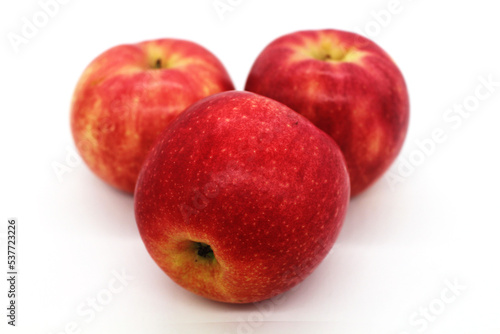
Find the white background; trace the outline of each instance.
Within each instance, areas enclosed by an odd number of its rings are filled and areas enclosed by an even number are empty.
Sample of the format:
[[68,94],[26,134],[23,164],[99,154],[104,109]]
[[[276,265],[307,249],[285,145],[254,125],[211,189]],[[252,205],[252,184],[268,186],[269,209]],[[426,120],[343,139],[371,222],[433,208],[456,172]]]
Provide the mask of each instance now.
[[[221,0],[233,4],[233,9],[220,18],[211,0],[118,1],[70,0],[16,53],[6,34],[20,34],[24,16],[30,20],[41,8],[36,0],[3,1],[0,6],[1,38],[0,85],[1,269],[5,273],[5,226],[8,217],[19,218],[19,292],[18,327],[11,332],[25,333],[363,333],[454,333],[500,333],[500,226],[499,199],[500,87],[480,102],[460,124],[443,120],[449,108],[477,101],[473,97],[482,77],[500,81],[500,21],[492,0],[460,1],[400,0],[399,12],[377,23],[374,14],[388,8],[391,0],[307,1]],[[359,30],[377,42],[393,57],[406,77],[411,99],[411,125],[403,151],[391,170],[401,181],[391,187],[386,177],[351,202],[344,228],[333,250],[317,270],[296,289],[285,294],[280,304],[234,306],[216,303],[194,295],[175,285],[153,262],[143,246],[134,221],[132,197],[112,189],[94,176],[84,164],[73,163],[60,182],[52,167],[56,163],[67,164],[66,158],[75,151],[69,128],[69,107],[73,89],[83,69],[95,56],[115,45],[165,37],[183,38],[198,42],[216,54],[227,67],[237,88],[242,90],[249,70],[258,53],[272,40],[291,31],[322,28]],[[424,157],[415,141],[428,139],[437,128],[442,129],[447,138]],[[118,293],[107,294],[108,285],[114,282],[114,273],[124,271],[132,277]],[[89,298],[112,297],[93,318],[87,313]],[[6,284],[3,273],[0,286],[1,332],[5,333]],[[446,304],[441,300],[448,283],[461,285],[458,292],[445,294]],[[402,162],[412,167],[402,177],[397,170]]]

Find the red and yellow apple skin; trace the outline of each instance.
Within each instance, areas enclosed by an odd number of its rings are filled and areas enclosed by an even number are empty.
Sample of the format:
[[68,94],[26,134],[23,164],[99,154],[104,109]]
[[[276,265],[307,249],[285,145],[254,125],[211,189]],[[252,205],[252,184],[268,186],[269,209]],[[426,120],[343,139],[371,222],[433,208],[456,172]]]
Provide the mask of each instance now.
[[126,192],[133,193],[139,171],[148,152],[157,137],[173,119],[193,103],[207,96],[235,88],[222,63],[209,51],[197,44],[188,41],[171,39],[161,39],[130,45],[122,45],[109,49],[91,62],[82,75],[74,92],[71,111],[71,127],[74,140],[83,159],[93,172],[106,182],[115,187]]
[[305,118],[282,104],[262,96],[247,92],[224,92],[206,98],[194,104],[178,117],[161,135],[148,156],[140,173],[135,193],[135,214],[140,234],[149,253],[166,274],[183,287],[206,298],[231,303],[250,303],[270,298],[289,289],[301,281],[314,270],[330,250],[339,232],[344,219],[350,196],[348,173],[342,153],[334,141]]
[[271,98],[283,103],[306,117],[318,127],[334,138],[344,154],[350,175],[352,196],[357,195],[368,187],[386,171],[397,156],[405,139],[409,120],[409,99],[405,82],[400,71],[388,54],[373,42],[357,34],[335,30],[321,30],[296,32],[276,39],[261,52],[254,64],[248,77],[245,89]]

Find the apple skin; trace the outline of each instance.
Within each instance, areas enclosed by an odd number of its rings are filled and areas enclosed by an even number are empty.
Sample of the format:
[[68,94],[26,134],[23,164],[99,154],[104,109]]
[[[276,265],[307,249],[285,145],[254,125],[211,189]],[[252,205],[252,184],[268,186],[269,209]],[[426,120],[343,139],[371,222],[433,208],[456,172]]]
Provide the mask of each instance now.
[[129,45],[120,45],[107,50],[90,63],[83,73],[74,92],[71,110],[71,129],[76,146],[83,159],[93,172],[110,185],[126,192],[133,193],[138,174],[147,154],[157,137],[173,119],[193,103],[207,96],[235,88],[225,68],[215,56],[203,47],[190,41],[171,39],[160,39]]
[[257,58],[248,76],[245,89],[271,98],[283,103],[306,117],[335,140],[344,154],[350,175],[352,196],[359,194],[377,180],[389,167],[397,156],[403,144],[407,131],[409,119],[409,99],[406,85],[402,74],[389,55],[373,42],[357,34],[336,30],[321,30],[317,31],[301,31],[282,36],[268,45]]
[[[194,104],[178,117],[160,136],[147,158],[140,173],[135,193],[135,214],[140,234],[149,253],[162,270],[175,282],[194,293],[213,300],[232,303],[250,303],[270,298],[295,286],[314,270],[330,250],[342,226],[350,196],[349,179],[343,155],[334,141],[305,118],[282,104],[257,94],[233,91],[216,94]],[[200,253],[200,245],[210,245],[213,257],[207,257]]]

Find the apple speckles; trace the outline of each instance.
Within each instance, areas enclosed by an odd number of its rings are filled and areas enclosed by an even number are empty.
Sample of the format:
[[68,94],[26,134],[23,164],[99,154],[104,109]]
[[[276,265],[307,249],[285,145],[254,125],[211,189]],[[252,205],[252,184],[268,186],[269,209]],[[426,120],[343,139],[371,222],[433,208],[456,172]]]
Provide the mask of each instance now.
[[[357,194],[374,181],[388,166],[400,149],[407,129],[409,104],[407,92],[403,77],[391,58],[378,46],[366,38],[347,32],[331,30],[297,32],[279,38],[273,42],[259,55],[248,78],[245,89],[270,97],[287,105],[299,113],[307,117],[321,129],[333,137],[344,152],[351,176],[353,195]],[[379,143],[370,140],[371,124],[383,123],[382,129],[385,135]],[[327,56],[331,59],[316,62],[306,61],[308,51],[316,54],[316,58]],[[337,57],[329,51],[338,51],[341,62],[335,63]]]
[[[244,107],[232,118],[230,109],[224,113],[223,103],[217,106],[215,97],[210,99],[212,108],[210,122],[206,122],[205,113],[198,113],[201,129],[191,125],[188,114],[181,115],[166,136],[173,140],[166,146],[166,141],[160,141],[166,152],[176,147],[185,147],[181,153],[156,155],[165,161],[151,160],[147,169],[160,171],[154,178],[142,178],[148,182],[138,186],[141,190],[136,199],[138,217],[149,217],[137,221],[144,240],[154,239],[158,233],[174,235],[182,231],[192,236],[198,235],[209,240],[225,273],[211,283],[203,279],[189,278],[190,283],[181,279],[180,274],[163,262],[163,268],[175,281],[194,292],[216,300],[231,301],[239,300],[256,301],[284,291],[305,278],[325,254],[310,259],[308,253],[314,248],[308,244],[314,239],[324,240],[326,248],[330,248],[341,224],[330,219],[337,202],[347,201],[347,196],[336,198],[330,187],[338,177],[338,166],[333,161],[340,158],[340,152],[330,149],[334,144],[313,127],[305,127],[298,132],[288,126],[288,114],[296,117],[292,111],[279,104],[280,112],[267,112],[263,106],[250,111]],[[197,212],[191,216],[188,225],[184,221],[178,205],[188,205]],[[309,152],[300,150],[298,143],[305,147],[317,146],[323,153],[314,158]],[[197,189],[208,201],[199,201],[197,208],[193,202],[193,189]],[[219,188],[217,195],[211,195],[203,186],[213,181]],[[189,140],[180,135],[187,124],[193,128]],[[205,141],[194,142],[201,137],[211,138],[208,150],[200,148]],[[295,257],[306,259],[305,265],[294,267]],[[323,198],[327,199],[318,214],[315,204]],[[328,226],[322,231],[315,227],[322,224]],[[245,93],[246,106],[250,105],[247,96],[254,96]],[[274,101],[266,100],[268,104],[274,107]],[[224,122],[227,116],[232,122]],[[240,113],[244,113],[247,118],[243,119]],[[220,289],[209,284],[225,287]],[[149,221],[155,217],[156,224]],[[235,104],[239,99],[232,99]]]

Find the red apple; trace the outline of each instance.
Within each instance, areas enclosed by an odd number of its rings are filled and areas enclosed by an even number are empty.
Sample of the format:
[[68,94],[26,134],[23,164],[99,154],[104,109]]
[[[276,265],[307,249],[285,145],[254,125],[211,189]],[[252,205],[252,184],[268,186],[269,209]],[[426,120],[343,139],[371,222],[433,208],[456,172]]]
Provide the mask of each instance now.
[[83,159],[93,172],[109,184],[121,190],[132,193],[142,164],[149,150],[157,137],[172,120],[194,102],[212,94],[234,89],[231,79],[220,61],[211,53],[199,45],[188,41],[171,39],[161,39],[130,45],[122,45],[109,49],[91,62],[82,75],[74,92],[71,113],[71,127],[75,143]]
[[246,92],[224,92],[204,99],[191,106],[174,121],[159,138],[146,160],[140,174],[135,193],[135,214],[141,236],[151,256],[167,275],[180,285],[197,294],[214,300],[233,303],[246,303],[267,299],[285,291],[297,284],[313,271],[330,250],[340,230],[349,200],[349,180],[343,156],[335,142],[305,118],[282,104],[262,96]]
[[388,54],[373,42],[361,36],[348,32],[333,30],[301,31],[278,38],[265,48],[255,62],[248,77],[245,89],[274,99],[285,104],[306,117],[318,127],[334,138],[344,154],[350,175],[352,197],[360,193],[369,186],[386,171],[399,153],[406,135],[409,117],[409,99],[404,79],[400,71]]

